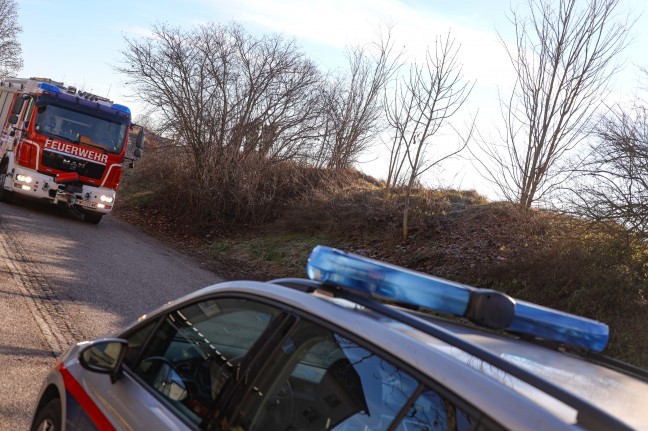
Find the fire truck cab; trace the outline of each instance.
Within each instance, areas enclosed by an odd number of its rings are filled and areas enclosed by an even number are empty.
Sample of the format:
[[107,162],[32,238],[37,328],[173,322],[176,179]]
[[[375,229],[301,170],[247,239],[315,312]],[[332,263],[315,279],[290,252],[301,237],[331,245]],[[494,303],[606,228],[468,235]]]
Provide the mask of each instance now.
[[[0,82],[0,123],[2,130],[0,137],[0,200],[9,202],[15,194],[48,201],[53,204],[65,205],[84,215],[84,221],[96,224],[113,208],[124,162],[133,161],[141,156],[144,135],[142,127],[132,123],[130,109],[124,105],[116,104],[106,98],[87,93],[46,78],[10,78]],[[135,136],[133,156],[127,156],[127,149],[131,135]]]

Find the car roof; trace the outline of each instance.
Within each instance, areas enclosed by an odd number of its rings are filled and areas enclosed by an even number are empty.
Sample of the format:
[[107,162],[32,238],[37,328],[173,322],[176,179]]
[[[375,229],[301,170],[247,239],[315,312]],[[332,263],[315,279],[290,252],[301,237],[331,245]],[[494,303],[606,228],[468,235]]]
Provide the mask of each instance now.
[[[456,394],[469,403],[488,413],[492,419],[511,429],[532,429],[536,430],[579,429],[570,427],[587,423],[584,413],[483,360],[420,330],[344,299],[335,298],[326,290],[305,289],[301,292],[274,282],[232,281],[209,286],[168,304],[159,312],[204,298],[231,295],[253,297],[278,302],[298,312],[339,327],[388,354]],[[648,402],[648,383],[637,378],[587,361],[579,356],[555,350],[517,338],[454,322],[442,318],[405,311],[405,313],[442,328],[468,342],[488,350],[515,366],[527,370],[554,384],[564,388],[636,429],[645,429],[648,422],[648,410],[639,408]],[[604,424],[590,429],[611,429]]]
[[[552,349],[542,345],[503,334],[492,333],[479,328],[436,319],[436,323],[451,331],[465,340],[485,348],[518,367],[523,368],[554,384],[565,388],[580,398],[586,400],[637,429],[646,429],[648,425],[648,411],[645,407],[648,403],[648,381],[638,377],[589,360],[577,354],[557,349]],[[406,326],[395,323],[398,329],[404,333],[446,353],[456,359],[481,370],[486,374],[521,393],[549,407],[566,420],[575,420],[576,412],[530,385],[453,346],[447,344],[419,331],[414,331]]]
[[[412,371],[437,383],[487,414],[495,421],[510,429],[522,430],[585,429],[601,430],[614,429],[648,429],[648,391],[647,372],[624,364],[614,367],[588,360],[579,354],[584,349],[567,347],[562,343],[533,342],[508,334],[385,304],[363,291],[320,280],[283,279],[270,282],[242,281],[225,282],[202,289],[169,304],[156,312],[161,313],[173,307],[216,295],[245,295],[279,302],[295,311],[334,325],[374,346]],[[604,363],[606,358],[594,352],[585,351],[585,356],[591,356]],[[586,328],[600,329],[602,325],[592,325],[586,320]],[[370,265],[373,277],[377,268]],[[559,341],[572,341],[571,336]]]

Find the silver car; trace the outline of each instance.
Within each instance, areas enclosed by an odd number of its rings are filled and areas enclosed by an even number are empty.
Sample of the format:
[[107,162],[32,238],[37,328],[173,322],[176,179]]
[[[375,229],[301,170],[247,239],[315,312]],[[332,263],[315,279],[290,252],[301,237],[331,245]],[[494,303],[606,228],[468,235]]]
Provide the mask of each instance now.
[[221,430],[246,431],[287,430],[385,430],[408,431],[441,430],[613,430],[648,429],[648,372],[601,355],[609,336],[606,324],[519,301],[494,291],[473,288],[319,245],[311,254],[307,268],[309,279],[282,279],[269,282],[235,281],[210,286],[177,300],[140,319],[116,337],[80,343],[67,350],[44,381],[31,430]]

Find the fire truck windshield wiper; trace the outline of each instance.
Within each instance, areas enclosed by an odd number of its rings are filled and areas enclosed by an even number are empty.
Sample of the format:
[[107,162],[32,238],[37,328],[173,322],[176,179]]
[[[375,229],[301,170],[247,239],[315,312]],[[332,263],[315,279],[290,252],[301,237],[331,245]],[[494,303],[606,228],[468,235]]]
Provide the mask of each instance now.
[[44,132],[44,134],[48,135],[55,138],[63,139],[70,142],[74,143],[78,143],[73,139],[67,136],[59,135],[55,133],[51,132]]

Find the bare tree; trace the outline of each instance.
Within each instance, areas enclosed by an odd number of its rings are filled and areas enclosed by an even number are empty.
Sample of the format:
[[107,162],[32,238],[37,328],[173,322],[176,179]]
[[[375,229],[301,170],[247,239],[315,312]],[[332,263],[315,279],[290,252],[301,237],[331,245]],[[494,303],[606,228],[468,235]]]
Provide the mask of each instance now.
[[227,159],[236,160],[255,153],[276,160],[300,158],[306,159],[317,135],[318,121],[317,86],[321,78],[315,65],[303,55],[293,42],[284,41],[279,35],[252,37],[236,24],[225,26],[208,24],[186,31],[164,25],[153,26],[153,36],[139,40],[126,39],[127,47],[123,52],[123,64],[116,69],[127,76],[130,84],[135,86],[137,97],[149,107],[158,121],[160,131],[184,145],[192,156],[196,170],[203,174],[206,162],[223,162]]
[[[450,120],[465,103],[474,85],[463,79],[462,66],[458,59],[459,47],[449,33],[445,38],[437,37],[434,53],[427,49],[425,62],[421,65],[414,64],[409,71],[409,75],[399,83],[394,100],[389,106],[387,113],[388,119],[393,131],[393,141],[387,187],[396,185],[404,175],[403,166],[407,169],[406,201],[403,213],[403,238],[407,239],[409,232],[409,208],[412,191],[421,175],[446,160],[458,154],[465,148],[472,133],[472,127],[467,137],[461,137],[451,125]],[[440,133],[447,127],[459,137],[459,143],[455,146],[439,143]]]
[[379,35],[378,41],[367,46],[354,47],[348,51],[349,69],[348,74],[330,77],[328,85],[324,93],[322,144],[318,164],[333,169],[345,169],[355,162],[359,154],[365,151],[382,129],[380,124],[383,114],[382,97],[385,87],[397,69],[400,53],[394,52],[394,42],[391,36],[391,28],[387,28],[385,32]]
[[8,76],[15,75],[23,66],[21,43],[18,42],[17,37],[23,30],[18,23],[18,6],[15,0],[0,0],[0,78],[4,78]]
[[502,142],[488,143],[481,146],[487,156],[478,159],[488,178],[495,183],[507,199],[518,202],[523,208],[530,208],[533,203],[543,199],[570,176],[573,167],[565,163],[567,156],[583,139],[588,121],[599,106],[606,92],[609,79],[621,66],[614,62],[627,43],[627,36],[632,23],[627,20],[617,20],[617,10],[620,0],[528,0],[529,17],[525,17],[513,10],[511,20],[515,30],[516,40],[514,46],[509,46],[502,40],[515,71],[516,83],[509,100],[501,101],[504,124]]
[[178,179],[170,184],[165,195],[175,206],[179,201],[190,217],[199,215],[202,219],[259,220],[271,213],[268,209],[277,205],[274,196],[280,184],[290,173],[290,166],[283,164],[286,160],[301,163],[310,159],[319,140],[320,124],[320,103],[319,92],[321,77],[316,67],[294,44],[278,35],[252,36],[237,24],[226,25],[208,24],[185,30],[161,24],[153,27],[151,36],[139,39],[127,38],[121,64],[115,68],[125,75],[133,93],[147,106],[157,133],[174,143],[174,148],[164,150],[170,159],[158,163],[170,174],[175,173]]
[[578,185],[569,196],[572,211],[593,220],[605,222],[613,222],[623,226],[628,230],[644,238],[648,237],[648,111],[645,105],[637,103],[632,110],[625,110],[619,107],[610,110],[608,114],[598,125],[595,132],[597,138],[592,146],[592,150],[587,162],[583,167]]

